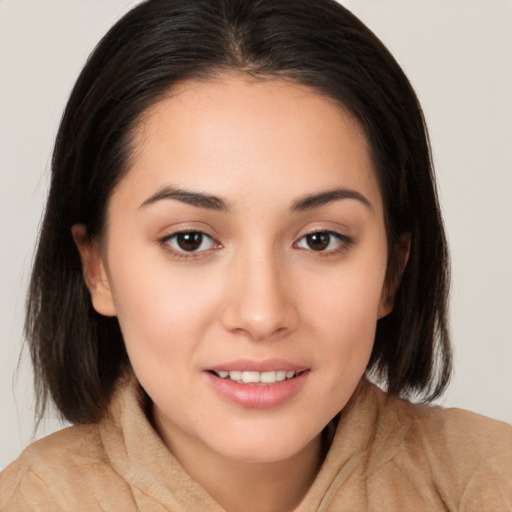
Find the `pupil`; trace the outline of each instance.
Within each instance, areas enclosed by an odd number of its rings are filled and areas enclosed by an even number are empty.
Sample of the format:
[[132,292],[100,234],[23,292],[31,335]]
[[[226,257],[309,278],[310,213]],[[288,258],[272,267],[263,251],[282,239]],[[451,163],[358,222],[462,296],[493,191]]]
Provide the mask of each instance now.
[[330,235],[327,233],[314,233],[307,235],[307,244],[312,250],[319,251],[326,249],[328,247],[330,239]]
[[182,233],[178,234],[177,238],[177,242],[180,248],[185,251],[194,251],[198,249],[201,245],[203,237],[202,233],[198,232],[188,232],[186,233]]

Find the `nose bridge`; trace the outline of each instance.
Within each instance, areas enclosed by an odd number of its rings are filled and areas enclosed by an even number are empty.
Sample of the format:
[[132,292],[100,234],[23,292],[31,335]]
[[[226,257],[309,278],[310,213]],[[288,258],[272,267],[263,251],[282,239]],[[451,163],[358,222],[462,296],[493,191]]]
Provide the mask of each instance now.
[[230,266],[227,301],[223,314],[223,322],[225,327],[232,332],[244,333],[254,339],[262,339],[270,337],[278,333],[282,334],[295,328],[297,318],[297,314],[286,279],[285,262],[273,247],[253,247],[236,255]]

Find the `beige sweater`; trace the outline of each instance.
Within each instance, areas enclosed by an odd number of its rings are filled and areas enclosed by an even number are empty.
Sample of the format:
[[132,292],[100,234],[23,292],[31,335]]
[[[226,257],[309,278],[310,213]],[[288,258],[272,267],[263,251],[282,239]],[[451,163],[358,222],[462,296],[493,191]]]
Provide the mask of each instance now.
[[[366,511],[406,512],[448,511],[503,512],[512,510],[512,426],[465,411],[415,405],[390,396],[364,380],[358,391],[343,411],[333,442],[319,474],[296,512],[359,512]],[[0,475],[0,511],[117,511],[217,512],[221,509],[200,486],[191,480],[162,442],[147,420],[140,406],[138,384],[133,380],[118,387],[107,418],[97,424],[71,427],[32,444]]]

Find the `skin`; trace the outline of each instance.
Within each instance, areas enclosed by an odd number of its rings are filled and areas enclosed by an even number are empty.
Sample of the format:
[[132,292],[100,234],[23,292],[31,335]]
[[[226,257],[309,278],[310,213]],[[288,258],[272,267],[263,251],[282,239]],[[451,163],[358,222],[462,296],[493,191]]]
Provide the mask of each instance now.
[[[194,480],[201,484],[226,511],[292,510],[300,503],[322,463],[320,435],[327,423],[346,405],[364,373],[372,349],[377,320],[391,311],[385,281],[388,251],[382,201],[365,136],[355,119],[334,101],[303,86],[279,80],[260,81],[241,75],[225,75],[214,81],[183,83],[146,113],[135,137],[135,149],[127,174],[117,186],[109,202],[107,226],[100,242],[89,242],[83,225],[72,227],[95,309],[101,314],[118,317],[134,373],[153,401],[154,422],[159,434]],[[307,368],[307,377],[297,393],[277,406],[264,408],[245,407],[223,398],[210,384],[206,369],[240,359],[259,360],[278,358]],[[154,198],[166,186],[218,197],[225,203],[225,211],[188,204],[176,198]],[[351,190],[362,197],[337,198],[308,209],[290,211],[302,198],[336,189]],[[196,252],[182,251],[173,233],[185,229],[207,234]],[[313,251],[308,233],[322,231],[328,247]]]

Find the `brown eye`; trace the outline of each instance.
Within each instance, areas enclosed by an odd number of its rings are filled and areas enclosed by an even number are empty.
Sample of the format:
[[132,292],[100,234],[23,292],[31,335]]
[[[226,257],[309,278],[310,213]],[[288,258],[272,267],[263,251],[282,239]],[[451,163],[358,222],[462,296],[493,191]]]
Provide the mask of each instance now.
[[212,248],[215,244],[212,238],[206,234],[200,231],[185,231],[181,232],[178,232],[164,238],[161,243],[170,247],[174,252],[183,253],[192,253],[205,251]]
[[199,232],[187,232],[183,233],[176,234],[176,242],[180,249],[184,251],[191,252],[198,250],[200,248],[203,241],[203,233]]
[[349,237],[333,231],[317,231],[305,235],[296,243],[296,247],[317,252],[334,253],[346,249],[353,243],[353,239]]
[[311,249],[315,251],[323,251],[328,247],[332,237],[331,233],[323,232],[316,232],[318,233],[313,233],[306,235],[305,239],[307,246]]

